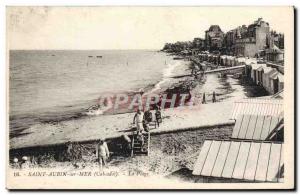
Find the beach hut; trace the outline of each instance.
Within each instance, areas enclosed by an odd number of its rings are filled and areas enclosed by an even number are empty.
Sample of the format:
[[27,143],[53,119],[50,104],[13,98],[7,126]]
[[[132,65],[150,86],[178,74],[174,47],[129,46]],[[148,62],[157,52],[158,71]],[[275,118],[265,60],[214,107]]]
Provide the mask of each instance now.
[[230,140],[208,139],[204,141],[197,159],[194,165],[192,174],[197,178],[196,182],[208,183],[253,182],[275,182],[273,183],[283,182],[284,175],[283,142],[284,127],[283,118],[283,100],[272,98],[247,98],[235,102],[231,118],[236,121]]
[[279,142],[244,141],[236,140],[205,140],[202,146],[198,157],[194,165],[192,174],[199,177],[198,178],[197,182],[205,182],[210,183],[220,182],[224,183],[231,182],[283,182],[283,168],[284,164],[283,155],[283,143]]
[[229,56],[226,55],[225,57],[225,61],[224,62],[225,66],[229,66]]
[[[248,114],[244,114],[242,115],[238,115],[233,131],[231,138],[233,139],[260,140],[266,140],[270,133],[273,131],[280,121],[281,117],[279,113],[277,116],[269,115],[264,115]],[[268,108],[270,113],[271,112],[273,108]]]
[[233,66],[237,66],[236,59],[237,58],[233,56],[232,59],[232,64]]
[[213,58],[213,64],[218,65],[219,63],[219,56],[218,55],[214,55]]
[[263,86],[263,80],[264,68],[268,67],[265,65],[267,64],[258,64],[254,66],[253,65],[255,64],[252,64],[252,69],[255,79],[252,80],[256,83],[255,84]]
[[257,80],[256,84],[259,85],[263,86],[263,80],[264,68],[262,65],[261,67],[257,69]]
[[259,69],[263,68],[262,67],[261,64],[254,64],[246,63],[246,66],[251,66],[251,77],[252,81],[256,84],[258,83],[258,73]]
[[245,73],[247,77],[247,78],[251,78],[252,80],[253,82],[254,80],[253,81],[254,75],[252,74],[254,74],[252,70],[252,66],[254,66],[252,65],[257,66],[255,65],[253,63],[251,64],[242,64],[240,65],[245,65]]
[[234,102],[234,105],[233,110],[231,115],[231,119],[237,120],[238,116],[241,115],[251,115],[268,116],[272,116],[276,117],[282,114],[283,112],[283,101],[282,99],[268,98],[245,98],[247,99],[242,99]]
[[263,79],[263,86],[270,94],[274,94],[271,83],[272,83],[270,77],[270,76],[276,72],[278,71],[274,68],[270,67],[264,67],[263,70],[264,68]]
[[222,66],[225,66],[226,60],[226,55],[222,55],[221,57],[220,55],[220,61]]
[[233,59],[232,66],[237,66],[237,64],[238,64],[236,60],[237,58],[233,56],[232,61]]
[[244,57],[238,57],[240,58],[235,58],[235,60],[236,62],[235,61],[236,66],[244,65],[246,60]]
[[[279,82],[279,86],[278,91],[282,91],[284,88],[284,75],[279,72],[277,76],[277,78]],[[278,93],[274,91],[274,95],[276,93]]]
[[235,57],[233,56],[228,56],[228,66],[233,67],[231,66],[235,66]]
[[227,56],[226,59],[226,66],[229,66],[230,68],[231,64],[231,59],[232,57],[231,56]]
[[231,67],[234,66],[234,57],[232,56],[227,56],[227,66]]
[[225,61],[225,66],[230,66],[230,56],[226,56]]
[[277,71],[275,72],[269,76],[270,80],[270,92],[271,94],[275,94],[280,91],[283,90],[284,86],[284,77],[282,73],[281,75],[281,73]]

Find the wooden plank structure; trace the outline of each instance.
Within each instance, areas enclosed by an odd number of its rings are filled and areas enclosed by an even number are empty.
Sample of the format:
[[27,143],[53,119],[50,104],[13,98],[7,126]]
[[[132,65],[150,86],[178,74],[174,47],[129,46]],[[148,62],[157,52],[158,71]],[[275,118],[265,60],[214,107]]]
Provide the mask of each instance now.
[[155,121],[150,121],[152,122],[148,122],[148,130],[144,131],[143,131],[142,135],[144,140],[143,141],[139,139],[138,138],[138,133],[137,131],[133,131],[132,135],[131,150],[131,157],[133,157],[135,155],[148,155],[149,157],[150,151],[150,144],[151,136],[150,132],[151,130],[156,128],[157,126],[157,122]]
[[278,99],[268,98],[270,99],[264,98],[246,98],[248,99],[243,99],[235,102],[234,108],[231,117],[231,119],[237,119],[239,115],[254,115],[273,116],[278,116],[283,114],[283,101],[282,99]]
[[244,114],[246,115],[239,115],[236,120],[236,121],[231,138],[238,139],[261,140],[265,140],[268,136],[274,129],[280,121],[280,117],[267,115],[266,116],[262,115],[250,115]]
[[276,126],[269,134],[266,139],[268,141],[272,141],[281,140],[283,143],[284,139],[284,119],[282,118]]
[[222,140],[205,140],[193,170],[193,175],[200,176],[209,179],[229,179],[247,182],[279,182],[282,177],[281,173],[283,168],[283,143],[268,142],[244,141]]
[[135,155],[149,155],[150,147],[150,131],[143,133],[143,137],[144,141],[143,142],[137,138],[137,134],[135,133],[133,134],[132,139],[131,156],[133,157]]

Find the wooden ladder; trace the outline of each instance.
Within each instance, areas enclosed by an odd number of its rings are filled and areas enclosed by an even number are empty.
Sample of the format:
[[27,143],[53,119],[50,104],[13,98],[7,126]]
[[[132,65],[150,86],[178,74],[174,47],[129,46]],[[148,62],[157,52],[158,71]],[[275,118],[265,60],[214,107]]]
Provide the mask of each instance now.
[[146,155],[148,156],[150,152],[150,131],[143,133],[144,139],[144,145],[142,148],[142,143],[141,141],[137,139],[137,134],[138,133],[134,132],[132,138],[131,157],[133,157],[135,155]]

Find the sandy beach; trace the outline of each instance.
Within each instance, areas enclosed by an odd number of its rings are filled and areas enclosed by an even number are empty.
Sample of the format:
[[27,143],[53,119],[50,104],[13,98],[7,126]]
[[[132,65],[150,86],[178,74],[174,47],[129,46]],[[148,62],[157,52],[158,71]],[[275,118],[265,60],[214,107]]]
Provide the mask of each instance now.
[[[246,86],[240,85],[240,80],[229,77],[224,82],[214,74],[208,75],[204,84],[198,84],[191,92],[193,97],[195,97],[194,104],[196,105],[166,109],[162,111],[163,121],[162,125],[158,128],[150,132],[157,133],[169,132],[193,128],[197,128],[213,126],[220,124],[233,124],[233,121],[229,121],[234,101],[248,96],[247,91],[249,91]],[[102,139],[116,138],[124,134],[129,134],[130,129],[133,127],[132,120],[135,113],[124,113],[126,114],[111,115],[95,116],[54,123],[49,123],[36,125],[23,131],[21,136],[10,139],[10,148],[13,149],[46,145],[61,144],[69,141],[74,142]],[[211,102],[211,94],[212,89],[216,90],[218,102],[214,103]],[[201,95],[204,91],[207,95],[207,104],[201,104]],[[216,79],[222,81],[216,85]]]
[[[47,123],[35,125],[30,128],[23,131],[21,135],[14,137],[10,140],[11,156],[24,154],[36,156],[38,160],[37,164],[30,164],[28,168],[41,168],[62,169],[69,172],[95,169],[99,168],[94,151],[96,140],[103,139],[108,140],[112,152],[108,164],[102,171],[109,173],[114,172],[121,174],[126,174],[130,172],[141,175],[152,176],[161,176],[187,182],[193,182],[192,168],[204,139],[229,139],[232,132],[235,121],[230,119],[233,107],[235,101],[240,99],[257,95],[257,92],[262,89],[256,86],[250,85],[242,79],[236,79],[231,76],[225,78],[221,78],[216,74],[209,74],[201,79],[189,77],[183,81],[184,85],[191,85],[192,104],[184,106],[166,109],[162,110],[162,123],[159,127],[150,130],[152,136],[151,137],[149,156],[139,156],[129,157],[123,154],[119,154],[118,149],[114,148],[122,135],[132,135],[134,113],[128,113],[112,115],[93,116],[65,121]],[[65,143],[73,142],[80,152],[82,157],[76,160],[58,160],[55,158],[57,151],[65,150]],[[212,103],[212,91],[216,92],[217,102]],[[202,104],[203,92],[206,96],[206,103]]]

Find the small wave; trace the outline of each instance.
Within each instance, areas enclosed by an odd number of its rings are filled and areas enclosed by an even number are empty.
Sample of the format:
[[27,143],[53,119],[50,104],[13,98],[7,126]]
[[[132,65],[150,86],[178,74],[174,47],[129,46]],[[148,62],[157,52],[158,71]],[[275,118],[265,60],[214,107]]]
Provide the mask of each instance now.
[[170,81],[171,78],[170,78],[173,74],[174,76],[174,71],[176,67],[183,65],[184,62],[182,61],[171,61],[174,63],[168,63],[166,68],[163,71],[163,77],[161,81],[160,81],[156,84],[154,86],[147,94],[153,93],[158,91],[161,90],[162,90],[162,85],[169,81]]

